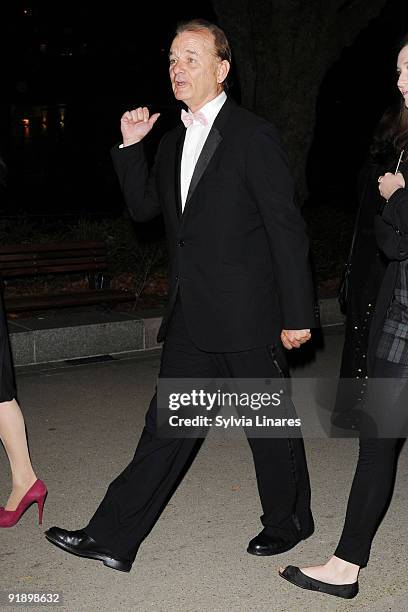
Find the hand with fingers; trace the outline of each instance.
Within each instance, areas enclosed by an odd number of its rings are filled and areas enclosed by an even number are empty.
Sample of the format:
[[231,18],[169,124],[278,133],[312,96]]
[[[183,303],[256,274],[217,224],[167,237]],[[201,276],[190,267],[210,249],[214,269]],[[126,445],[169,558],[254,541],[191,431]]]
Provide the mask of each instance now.
[[132,145],[141,141],[151,130],[154,124],[160,115],[160,113],[156,113],[150,116],[149,111],[147,107],[139,107],[130,111],[126,111],[121,118],[121,130],[123,138],[123,143],[124,147]]
[[294,348],[299,348],[303,344],[311,339],[310,329],[296,330],[289,330],[283,329],[281,333],[281,340],[283,344],[286,349],[290,350]]
[[395,174],[388,172],[378,178],[379,190],[382,197],[387,200],[399,189],[405,187],[405,181],[402,173],[398,172]]

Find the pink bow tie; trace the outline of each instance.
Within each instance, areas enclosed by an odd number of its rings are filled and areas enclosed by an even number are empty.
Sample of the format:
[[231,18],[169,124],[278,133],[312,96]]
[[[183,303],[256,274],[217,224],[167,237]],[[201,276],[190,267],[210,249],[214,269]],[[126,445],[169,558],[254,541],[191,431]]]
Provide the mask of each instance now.
[[183,109],[181,112],[181,119],[187,129],[191,125],[195,122],[194,121],[199,123],[204,126],[208,126],[208,122],[204,114],[200,110],[194,113],[190,112],[187,112]]

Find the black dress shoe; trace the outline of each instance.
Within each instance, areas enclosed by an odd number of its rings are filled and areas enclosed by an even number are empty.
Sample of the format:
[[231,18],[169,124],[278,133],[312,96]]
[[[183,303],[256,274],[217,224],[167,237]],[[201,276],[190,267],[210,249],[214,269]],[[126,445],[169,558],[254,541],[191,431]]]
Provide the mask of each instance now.
[[278,540],[261,532],[248,543],[247,552],[254,555],[261,556],[277,555],[288,551],[297,545],[302,539],[291,541]]
[[309,590],[320,592],[339,597],[349,599],[353,598],[359,593],[359,588],[358,581],[354,583],[341,585],[337,585],[323,582],[310,577],[305,574],[296,566],[288,565],[283,571],[278,573],[280,576],[298,587]]
[[292,540],[287,540],[277,539],[265,533],[265,529],[250,541],[248,545],[247,552],[254,555],[261,556],[277,555],[288,551],[295,547],[299,543],[312,535],[314,531],[314,525],[312,520],[308,531],[296,539]]
[[70,531],[56,527],[52,527],[45,532],[46,538],[52,543],[68,552],[79,556],[103,561],[104,565],[117,570],[125,572],[129,572],[132,566],[132,562],[114,555],[108,550],[98,545],[96,541],[85,533],[83,530]]

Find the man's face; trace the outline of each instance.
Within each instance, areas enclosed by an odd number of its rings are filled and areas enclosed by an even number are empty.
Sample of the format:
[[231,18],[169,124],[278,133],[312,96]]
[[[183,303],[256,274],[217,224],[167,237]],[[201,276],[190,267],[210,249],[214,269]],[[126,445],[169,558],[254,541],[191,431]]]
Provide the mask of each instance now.
[[227,76],[229,69],[229,62],[225,60],[221,61],[216,55],[213,35],[205,29],[198,31],[186,31],[176,36],[172,44],[169,55],[169,72],[174,95],[179,100],[185,102],[191,111],[195,112],[219,94],[222,89],[221,83]]

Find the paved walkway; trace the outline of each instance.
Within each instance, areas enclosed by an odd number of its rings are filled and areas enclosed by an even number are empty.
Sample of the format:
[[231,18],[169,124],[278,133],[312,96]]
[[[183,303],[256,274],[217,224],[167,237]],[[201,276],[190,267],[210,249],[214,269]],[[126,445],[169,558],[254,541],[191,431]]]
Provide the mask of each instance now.
[[[401,455],[393,502],[374,543],[370,565],[361,575],[361,593],[355,600],[347,602],[297,589],[277,576],[277,566],[288,563],[304,565],[322,561],[332,552],[341,530],[347,496],[357,456],[357,442],[353,440],[310,440],[306,441],[313,491],[313,508],[316,524],[315,534],[295,549],[279,557],[257,558],[245,553],[247,543],[260,529],[259,516],[261,512],[250,451],[245,439],[222,440],[209,436],[195,462],[149,537],[142,546],[130,574],[115,572],[94,561],[73,557],[47,543],[42,531],[53,525],[74,529],[84,526],[104,493],[109,482],[131,459],[143,422],[144,413],[151,396],[159,361],[157,352],[142,356],[79,366],[37,366],[18,372],[18,385],[29,432],[33,459],[39,474],[46,482],[50,492],[45,508],[43,528],[37,526],[35,508],[30,508],[17,527],[0,533],[1,590],[10,589],[19,592],[62,592],[63,605],[57,609],[73,611],[202,612],[296,612],[328,610],[406,611],[408,596],[407,551],[408,531],[408,454],[406,446]],[[301,371],[301,376],[330,375],[337,371],[342,339],[341,335],[326,335],[325,348],[318,352],[316,361]],[[9,487],[9,473],[3,456],[0,486],[3,499]],[[3,609],[31,609],[22,606]]]

